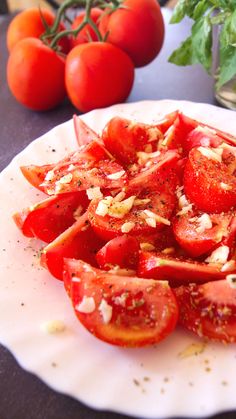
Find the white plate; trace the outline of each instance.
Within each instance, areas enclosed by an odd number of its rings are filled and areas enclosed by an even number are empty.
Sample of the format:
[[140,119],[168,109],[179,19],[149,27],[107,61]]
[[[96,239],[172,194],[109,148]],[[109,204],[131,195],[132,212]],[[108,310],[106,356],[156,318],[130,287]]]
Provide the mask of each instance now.
[[[30,164],[45,164],[56,160],[64,156],[65,152],[76,148],[76,143],[73,131],[72,121],[68,121],[33,142],[15,158],[0,176],[0,305],[1,309],[0,342],[10,349],[22,367],[36,374],[54,389],[70,395],[94,408],[110,410],[147,418],[165,418],[171,416],[206,416],[217,412],[236,408],[235,390],[236,386],[236,347],[210,343],[202,347],[199,340],[194,336],[179,329],[157,347],[145,349],[120,349],[98,341],[83,328],[76,319],[62,283],[53,278],[39,266],[37,251],[43,244],[22,237],[11,219],[12,213],[38,200],[41,195],[25,181],[19,170],[19,165]],[[102,110],[96,110],[82,117],[95,130],[100,131],[108,120],[115,115],[120,115],[146,122],[153,122],[173,110],[180,109],[188,115],[236,135],[235,113],[211,106],[186,102],[161,101],[157,102],[143,102],[116,106]],[[41,328],[42,323],[59,319],[67,326],[64,332],[51,335],[44,332]],[[192,343],[196,344],[196,355],[180,356]]]

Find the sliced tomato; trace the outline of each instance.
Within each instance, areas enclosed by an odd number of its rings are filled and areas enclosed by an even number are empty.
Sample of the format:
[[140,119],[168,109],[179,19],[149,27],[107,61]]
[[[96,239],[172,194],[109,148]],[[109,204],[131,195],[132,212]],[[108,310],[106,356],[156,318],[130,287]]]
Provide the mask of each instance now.
[[145,278],[148,278],[160,280],[168,280],[171,286],[175,287],[181,285],[186,285],[193,282],[202,283],[213,281],[225,278],[225,272],[221,272],[222,265],[216,264],[209,264],[185,258],[186,257],[169,256],[163,253],[140,252],[138,270],[138,276]]
[[173,124],[169,128],[165,134],[164,141],[163,139],[162,146],[169,148],[167,149],[176,149],[181,153],[183,150],[184,145],[186,137],[188,136],[191,131],[195,128],[196,124],[191,119],[180,113],[179,113],[176,118]]
[[[232,213],[224,214],[203,214],[191,212],[177,217],[172,221],[173,230],[176,240],[185,251],[192,257],[198,257],[210,251],[225,238],[229,237],[229,226],[233,217]],[[204,222],[204,217],[212,223],[212,227],[205,228],[203,224]],[[202,225],[200,224],[202,219]]]
[[219,341],[226,343],[231,343],[236,342],[236,289],[230,286],[229,282],[225,280],[215,282],[207,283],[203,285],[197,285],[193,284],[187,287],[183,286],[174,290],[175,292],[180,309],[180,318],[179,322],[186,328],[201,337]]
[[54,240],[64,231],[74,223],[78,217],[84,213],[89,203],[88,197],[84,191],[78,192],[56,195],[38,203],[13,215],[13,218],[17,225],[25,236],[30,237],[36,237],[43,241],[48,243]]
[[37,166],[35,165],[21,166],[20,169],[23,175],[30,184],[41,191],[44,192],[44,188],[41,187],[41,185],[44,180],[47,173],[53,169],[55,165],[51,164],[47,164],[49,165]]
[[93,265],[97,266],[96,260],[95,256],[97,252],[104,244],[95,234],[90,225],[88,220],[87,213],[85,213],[70,227],[60,235],[52,242],[43,249],[41,260],[41,265],[47,269],[48,269],[51,274],[58,279],[62,280],[63,274],[63,260],[65,257],[80,258]]
[[166,133],[166,132],[174,123],[179,114],[179,111],[175,111],[173,112],[168,114],[162,119],[157,122],[155,126],[164,134]]
[[[174,191],[168,188],[168,184],[165,183],[157,185],[156,187],[145,187],[136,195],[125,197],[122,202],[117,202],[113,200],[108,205],[109,210],[107,214],[100,214],[99,209],[103,200],[93,200],[90,204],[88,210],[89,219],[93,228],[99,236],[106,240],[108,240],[121,235],[125,232],[124,228],[130,227],[129,234],[133,236],[148,236],[156,232],[164,229],[166,225],[170,224],[169,220],[173,212],[176,205],[176,197]],[[133,199],[133,200],[125,213],[122,206],[127,205],[126,199]],[[150,223],[150,218],[155,218],[155,222]]]
[[220,145],[222,144],[223,140],[222,138],[218,136],[215,132],[206,127],[198,126],[198,127],[191,131],[188,135],[183,141],[183,145],[185,152],[189,153],[189,152],[192,148],[201,146],[206,147],[211,147],[216,148]]
[[76,138],[79,146],[87,145],[88,144],[92,141],[94,140],[98,142],[101,141],[99,136],[78,116],[77,115],[73,115],[73,121]]
[[127,235],[122,235],[111,240],[103,247],[99,250],[96,256],[96,259],[100,268],[106,270],[112,269],[112,267],[117,266],[121,268],[136,269],[138,260],[140,246],[138,240],[134,237]]
[[163,137],[162,133],[156,126],[138,123],[119,117],[113,117],[108,123],[103,130],[102,137],[104,143],[106,147],[122,164],[129,165],[137,161],[138,159],[137,152],[141,151],[145,151],[146,146],[149,146],[149,152],[157,150],[157,144],[159,139]]
[[198,149],[195,148],[190,151],[188,160],[187,160],[184,173],[184,187],[187,198],[198,207],[197,208],[203,211],[211,213],[215,212],[216,213],[227,212],[236,205],[236,177],[230,174],[228,168],[225,164],[207,157]]
[[64,279],[68,291],[68,283],[70,283],[70,294],[76,315],[80,321],[88,331],[98,338],[111,344],[126,347],[141,347],[157,343],[167,337],[174,330],[178,317],[178,307],[173,293],[166,282],[153,281],[132,277],[116,276],[94,268],[81,261],[66,258],[64,268],[65,268]]
[[161,152],[159,156],[155,158],[151,158],[147,160],[145,164],[137,166],[137,169],[133,170],[131,169],[128,171],[129,175],[129,183],[127,189],[130,190],[137,190],[142,189],[144,184],[153,185],[157,185],[161,183],[169,183],[170,187],[176,189],[178,182],[178,177],[179,169],[177,168],[179,160],[179,154],[175,150],[171,150],[166,152]]

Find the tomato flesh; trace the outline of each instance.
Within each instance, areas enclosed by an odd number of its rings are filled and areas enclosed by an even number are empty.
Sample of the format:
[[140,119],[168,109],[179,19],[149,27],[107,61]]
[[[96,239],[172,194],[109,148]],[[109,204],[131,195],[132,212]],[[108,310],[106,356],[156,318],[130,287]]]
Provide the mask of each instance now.
[[134,237],[127,235],[122,235],[124,236],[117,237],[108,242],[105,246],[100,249],[96,256],[96,259],[100,268],[106,270],[110,270],[113,266],[123,268],[132,269],[136,269],[138,260],[140,246],[138,240]]
[[[178,307],[174,296],[170,288],[166,282],[156,281],[149,281],[139,278],[112,275],[94,268],[80,260],[66,259],[64,267],[64,278],[76,315],[80,321],[88,331],[98,338],[111,344],[126,347],[140,347],[150,345],[158,342],[167,337],[174,330],[178,317]],[[92,299],[94,306],[90,313],[86,313],[82,304],[87,298]]]
[[184,177],[184,187],[186,195],[190,202],[194,203],[198,209],[208,212],[213,212],[217,213],[226,212],[236,205],[236,177],[230,174],[228,168],[225,164],[204,156],[198,149],[191,149],[185,168]]
[[236,289],[230,286],[230,284],[225,280],[215,282],[207,283],[203,285],[199,285],[193,284],[187,287],[181,287],[174,290],[179,304],[180,312],[180,317],[179,322],[186,328],[201,337],[219,341],[226,343],[231,343],[236,342]]
[[170,285],[174,287],[181,285],[189,284],[194,282],[199,283],[206,283],[204,282],[219,280],[225,278],[226,274],[221,271],[222,265],[213,265],[185,258],[186,257],[169,256],[163,253],[140,252],[138,270],[138,276],[145,278],[150,278],[160,280],[165,280],[169,281]]

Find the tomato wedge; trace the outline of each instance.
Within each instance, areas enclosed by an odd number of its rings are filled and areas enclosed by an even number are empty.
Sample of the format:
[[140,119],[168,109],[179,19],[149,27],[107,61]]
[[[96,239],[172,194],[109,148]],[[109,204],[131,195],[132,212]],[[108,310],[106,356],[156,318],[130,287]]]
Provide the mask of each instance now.
[[211,152],[211,148],[200,147],[199,149],[195,148],[190,151],[188,160],[187,160],[184,173],[184,187],[187,198],[196,205],[198,209],[211,213],[216,213],[227,212],[236,205],[236,177],[230,174],[228,168],[224,163],[217,161],[210,157],[209,158],[202,154],[202,149],[206,150],[203,154]]
[[[164,184],[152,189],[147,187],[140,191],[138,195],[125,196],[123,200],[119,202],[116,201],[116,198],[108,197],[104,200],[93,200],[89,206],[88,211],[89,220],[96,233],[104,239],[108,240],[121,235],[126,232],[133,236],[143,236],[152,234],[165,228],[166,225],[170,225],[170,219],[176,204],[176,198],[175,193]],[[103,212],[104,204],[105,206],[105,212]],[[100,211],[101,205],[103,211]]]
[[44,180],[47,173],[53,169],[55,165],[51,164],[47,164],[47,165],[40,166],[34,165],[21,166],[20,169],[23,175],[30,184],[36,188],[43,192],[45,192],[41,185]]
[[223,280],[215,282],[207,283],[203,285],[192,284],[187,287],[182,286],[182,287],[175,289],[175,292],[180,309],[180,317],[179,322],[186,328],[201,337],[219,341],[226,343],[231,343],[236,342],[236,289],[226,280]]
[[145,278],[150,278],[160,280],[168,280],[171,286],[174,287],[181,285],[186,285],[192,283],[202,283],[219,280],[225,278],[226,273],[221,271],[222,265],[216,264],[209,264],[185,258],[186,257],[169,256],[161,252],[157,253],[145,252],[140,251],[138,271],[138,276]]
[[68,292],[69,292],[76,315],[85,328],[96,337],[111,344],[126,347],[142,347],[156,343],[167,337],[174,330],[178,317],[178,307],[173,293],[166,282],[147,280],[133,277],[117,276],[94,268],[80,260],[66,259],[64,267],[64,279]]
[[88,144],[92,141],[94,140],[98,142],[100,142],[101,141],[99,136],[78,116],[77,115],[73,115],[73,121],[76,138],[79,146],[87,145]]
[[95,256],[97,252],[104,244],[95,234],[88,221],[87,213],[85,213],[70,227],[44,248],[41,257],[41,265],[50,271],[50,273],[58,279],[62,280],[63,276],[63,268],[64,258],[69,257],[79,258],[96,266],[97,265]]
[[99,250],[96,256],[96,259],[100,268],[105,270],[109,270],[113,267],[116,266],[120,268],[136,269],[138,261],[139,252],[140,246],[138,240],[134,237],[127,235],[123,235],[113,239],[106,243],[106,245]]
[[229,227],[233,216],[231,213],[225,214],[206,214],[192,213],[193,212],[179,216],[172,220],[173,231],[176,239],[180,246],[192,257],[198,257],[211,251],[216,245],[229,236]]
[[13,218],[17,225],[25,236],[30,237],[36,237],[41,240],[48,243],[54,240],[64,231],[74,223],[78,217],[84,213],[89,203],[86,193],[83,191],[81,192],[77,192],[53,196],[30,207],[14,214]]
[[163,134],[156,126],[133,122],[133,121],[119,117],[113,117],[105,127],[102,133],[102,138],[106,147],[122,164],[129,165],[137,161],[138,159],[137,152],[142,151],[148,146],[149,152],[157,150],[158,141],[163,138]]

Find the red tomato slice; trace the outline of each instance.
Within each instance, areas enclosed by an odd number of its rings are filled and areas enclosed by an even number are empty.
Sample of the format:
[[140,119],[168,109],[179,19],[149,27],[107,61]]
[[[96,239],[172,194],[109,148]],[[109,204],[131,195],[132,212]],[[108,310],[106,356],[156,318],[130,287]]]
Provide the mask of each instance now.
[[23,175],[30,184],[41,191],[44,192],[43,188],[41,186],[42,182],[43,182],[46,175],[49,171],[53,169],[55,165],[51,164],[47,164],[49,165],[37,166],[35,165],[21,166],[20,169]]
[[96,259],[100,268],[106,270],[112,269],[112,267],[117,266],[121,268],[136,269],[138,260],[140,246],[138,240],[134,237],[127,235],[122,235],[124,236],[117,237],[108,242],[106,245],[99,250],[96,256]]
[[73,224],[79,216],[83,214],[87,208],[89,201],[85,192],[75,192],[51,197],[33,206],[14,214],[13,218],[17,225],[25,236],[30,237],[36,237],[41,240],[48,243],[56,239],[59,235]]
[[77,115],[73,115],[73,121],[76,138],[79,146],[87,145],[88,144],[92,141],[94,140],[98,142],[100,142],[101,141],[99,136],[78,116]]
[[[148,187],[140,191],[137,196],[133,195],[125,198],[122,202],[114,202],[113,200],[110,207],[113,212],[106,214],[100,214],[99,211],[101,204],[105,200],[95,200],[90,203],[88,210],[89,219],[93,228],[99,236],[106,240],[108,240],[121,235],[126,232],[133,236],[147,236],[165,228],[165,226],[170,224],[169,220],[172,214],[176,204],[176,197],[174,191],[168,188],[168,184],[163,184],[149,189]],[[121,206],[128,199],[132,197],[135,199],[125,214]],[[149,219],[155,217],[155,222],[151,223]],[[131,227],[129,231],[124,230],[125,227]]]
[[128,165],[137,161],[138,160],[137,153],[139,151],[145,151],[145,147],[149,146],[150,152],[157,150],[157,142],[163,137],[162,133],[156,126],[138,123],[119,117],[113,117],[108,123],[103,130],[102,137],[104,143],[107,149],[123,164]]
[[167,114],[162,120],[158,121],[156,125],[155,125],[164,135],[166,132],[174,123],[179,114],[179,111],[174,111],[174,112]]
[[183,144],[184,150],[188,153],[192,148],[202,146],[217,148],[223,142],[222,138],[217,135],[216,133],[212,132],[209,128],[200,126],[198,126],[198,127],[191,131],[188,135],[184,140]]
[[138,271],[138,276],[145,278],[150,278],[160,280],[168,280],[171,286],[175,287],[181,285],[186,285],[194,282],[199,283],[203,283],[211,281],[215,281],[226,277],[225,272],[221,272],[222,265],[214,264],[209,264],[185,258],[175,257],[169,256],[163,253],[140,252]]
[[[198,257],[210,251],[225,238],[229,236],[229,226],[233,216],[232,214],[209,214],[211,215],[203,214],[204,215],[189,213],[188,214],[177,217],[172,221],[173,230],[176,240],[185,251],[192,257]],[[207,228],[201,227],[201,217],[207,217],[212,224],[212,228]]]
[[228,168],[225,164],[204,156],[198,149],[191,149],[185,168],[184,177],[184,186],[186,195],[189,200],[196,205],[198,209],[206,212],[215,213],[227,212],[236,205],[236,177],[230,174]]
[[87,213],[85,213],[70,227],[60,235],[52,242],[43,249],[41,260],[42,266],[49,270],[50,273],[58,279],[62,280],[63,274],[63,259],[66,257],[72,257],[80,259],[80,258],[89,263],[96,266],[97,265],[95,256],[97,252],[104,244],[95,234],[88,221]]
[[154,185],[166,182],[172,188],[176,188],[178,181],[177,175],[179,171],[177,167],[179,159],[179,154],[175,150],[171,150],[166,152],[162,152],[158,157],[149,159],[147,161],[144,165],[139,165],[136,170],[129,171],[130,177],[128,186],[127,190],[137,190],[142,189],[144,184]]
[[196,124],[191,119],[180,113],[181,114],[178,114],[173,124],[169,128],[165,135],[164,141],[162,142],[162,146],[166,147],[169,149],[178,149],[178,151],[182,153],[186,137],[190,134],[189,133],[195,128]]
[[229,282],[225,280],[215,282],[207,283],[203,285],[197,285],[193,284],[187,287],[182,286],[182,287],[175,289],[175,292],[180,309],[180,318],[179,322],[186,328],[201,337],[219,341],[226,343],[231,343],[236,342],[236,289],[230,286]]
[[80,321],[88,331],[98,338],[111,344],[126,347],[141,347],[157,343],[167,337],[174,330],[178,317],[178,307],[174,296],[170,288],[166,282],[154,281],[148,281],[144,279],[127,277],[112,275],[103,271],[93,268],[82,261],[70,259],[66,259],[64,267],[65,269],[64,278],[67,289],[70,283],[70,296],[77,316]]
[[127,180],[127,176],[122,166],[110,159],[110,155],[102,145],[96,141],[91,141],[84,149],[71,153],[68,157],[57,163],[53,169],[45,177],[44,181],[41,185],[41,187],[48,195],[79,191],[94,187],[95,186],[103,188],[118,188],[124,186]]

